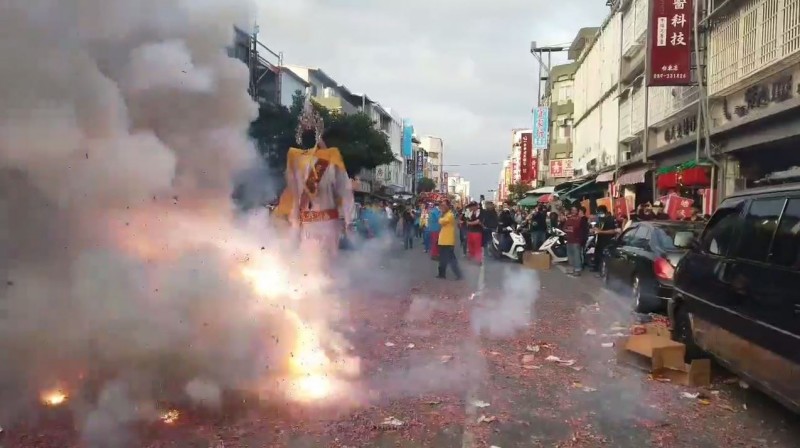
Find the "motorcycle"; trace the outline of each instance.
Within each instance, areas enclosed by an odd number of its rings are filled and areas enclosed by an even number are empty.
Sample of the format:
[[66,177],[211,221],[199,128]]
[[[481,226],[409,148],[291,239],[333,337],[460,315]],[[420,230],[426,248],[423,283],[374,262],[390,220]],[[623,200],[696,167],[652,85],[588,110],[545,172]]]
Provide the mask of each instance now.
[[[590,231],[590,233],[586,243],[584,247],[584,258],[583,256],[584,266],[594,266],[594,259],[596,255],[596,243],[597,235]],[[590,229],[594,229],[596,226],[596,222],[590,222]]]
[[553,263],[562,263],[567,261],[566,233],[557,228],[553,228],[549,231],[549,235],[548,237],[539,249],[539,251],[546,252],[550,254]]
[[514,228],[509,226],[504,229],[509,235],[512,244],[508,251],[502,251],[501,232],[497,231],[492,232],[491,246],[490,247],[492,253],[496,259],[500,259],[506,257],[520,263],[523,261],[523,255],[525,248],[526,242],[521,230],[521,225]]

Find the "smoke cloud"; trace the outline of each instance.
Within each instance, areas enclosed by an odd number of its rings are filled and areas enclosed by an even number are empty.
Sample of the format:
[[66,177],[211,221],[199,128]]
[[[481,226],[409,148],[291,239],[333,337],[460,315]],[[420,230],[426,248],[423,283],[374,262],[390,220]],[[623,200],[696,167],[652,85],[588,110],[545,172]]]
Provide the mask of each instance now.
[[540,288],[540,282],[536,271],[527,269],[515,269],[505,266],[502,272],[502,290],[490,300],[480,300],[473,309],[471,316],[471,321],[473,332],[478,335],[484,335],[491,338],[507,338],[528,327],[533,320],[534,303],[538,299]]
[[[286,373],[295,341],[324,333],[332,313],[320,291],[331,287],[320,263],[290,254],[263,214],[235,220],[231,195],[235,176],[258,165],[258,156],[247,136],[248,125],[257,116],[257,105],[248,97],[248,67],[226,54],[234,39],[234,24],[246,29],[255,13],[249,0],[4,0],[0,5],[0,228],[0,425],[8,429],[33,406],[44,389],[59,388],[74,396],[69,399],[88,447],[135,446],[134,436],[125,430],[132,422],[158,419],[160,401],[178,399],[213,408],[219,406],[223,389],[256,391],[279,386],[264,382],[266,372],[278,379]],[[337,350],[348,349],[341,338],[320,336]]]

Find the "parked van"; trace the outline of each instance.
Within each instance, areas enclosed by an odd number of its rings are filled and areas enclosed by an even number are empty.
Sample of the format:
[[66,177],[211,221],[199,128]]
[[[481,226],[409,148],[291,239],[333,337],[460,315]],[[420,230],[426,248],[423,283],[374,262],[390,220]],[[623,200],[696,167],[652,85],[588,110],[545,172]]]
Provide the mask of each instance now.
[[667,308],[673,323],[673,339],[687,344],[687,357],[698,357],[705,351],[729,369],[796,412],[800,412],[800,184],[760,188],[738,192],[723,201],[693,246],[680,261],[674,275],[674,295]]

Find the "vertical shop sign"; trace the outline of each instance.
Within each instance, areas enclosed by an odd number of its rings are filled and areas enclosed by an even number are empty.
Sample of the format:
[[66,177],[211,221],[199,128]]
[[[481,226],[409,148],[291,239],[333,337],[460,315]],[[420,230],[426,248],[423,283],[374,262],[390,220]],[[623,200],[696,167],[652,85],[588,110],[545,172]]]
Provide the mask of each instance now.
[[533,122],[533,148],[536,150],[544,150],[548,148],[549,130],[549,108],[545,107],[534,107]]
[[693,0],[651,0],[650,24],[649,31],[649,66],[647,80],[647,86],[685,86],[691,84],[691,41],[693,30],[693,4]]
[[535,171],[531,174],[531,162],[533,158],[533,146],[532,142],[533,134],[531,133],[525,132],[520,135],[520,157],[521,161],[520,174],[520,178],[521,182],[526,183],[530,182],[532,180],[536,180]]
[[424,169],[424,151],[420,150],[421,151],[417,151],[417,155],[416,170],[417,178],[420,179],[423,177]]

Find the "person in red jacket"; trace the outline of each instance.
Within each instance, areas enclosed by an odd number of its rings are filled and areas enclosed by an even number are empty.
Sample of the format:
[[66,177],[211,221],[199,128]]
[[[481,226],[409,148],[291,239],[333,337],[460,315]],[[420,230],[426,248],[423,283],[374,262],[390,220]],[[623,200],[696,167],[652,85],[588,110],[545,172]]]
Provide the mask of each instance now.
[[562,228],[566,234],[567,250],[568,261],[572,269],[569,275],[576,276],[580,276],[583,265],[583,247],[582,243],[584,236],[589,230],[584,227],[587,225],[584,217],[579,212],[577,206],[572,206]]

